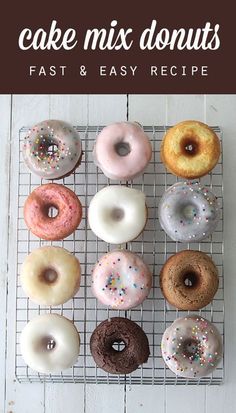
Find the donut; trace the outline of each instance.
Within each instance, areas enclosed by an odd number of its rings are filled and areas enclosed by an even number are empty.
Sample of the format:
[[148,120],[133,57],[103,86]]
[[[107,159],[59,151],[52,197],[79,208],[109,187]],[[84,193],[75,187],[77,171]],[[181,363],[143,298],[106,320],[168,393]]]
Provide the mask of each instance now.
[[152,275],[148,267],[139,256],[129,251],[117,250],[108,253],[101,257],[95,266],[92,272],[92,291],[95,297],[102,303],[113,308],[125,310],[135,307],[141,304],[148,295],[150,291],[152,283]]
[[209,304],[212,300],[217,291],[219,282],[218,273],[217,268],[211,258],[203,252],[190,250],[186,250],[177,253],[169,258],[162,268],[160,276],[160,285],[163,295],[170,304],[181,310],[197,310],[202,308]]
[[[138,368],[142,364],[147,362],[150,353],[148,339],[146,335],[140,326],[127,318],[117,317],[113,317],[100,323],[94,331],[90,340],[90,347],[91,353],[97,366],[109,373],[114,374],[129,374]],[[123,343],[124,347],[121,351],[114,349],[113,346],[116,343]]]
[[51,246],[45,246],[34,250],[27,256],[23,263],[21,270],[21,285],[25,293],[31,300],[40,305],[54,306],[59,305],[64,303],[74,296],[79,289],[81,276],[80,263],[70,252],[63,248]]
[[[45,184],[38,187],[28,196],[24,205],[24,219],[27,226],[34,235],[45,240],[61,240],[67,237],[74,232],[80,223],[82,218],[82,206],[76,194],[68,188],[59,184],[52,183],[48,184]],[[54,217],[49,216],[50,208],[55,208],[58,214]]]
[[69,368],[76,363],[80,349],[80,339],[78,331],[72,322],[63,316],[56,314],[44,314],[35,317],[23,328],[20,339],[20,343],[22,356],[25,362],[31,369],[44,374],[49,374],[58,373]]
[[46,120],[39,123],[29,130],[27,135],[24,139],[22,151],[24,162],[32,172],[44,179],[58,179],[68,175],[78,166],[82,155],[81,141],[79,135],[72,126],[65,122],[57,120]]
[[138,237],[143,230],[145,226],[147,218],[147,209],[145,201],[145,194],[141,191],[123,186],[113,185],[115,186],[107,186],[95,194],[90,203],[88,213],[88,218],[91,230],[100,238],[107,243],[116,244],[126,243]]
[[199,378],[209,375],[215,369],[222,359],[222,339],[220,334],[215,326],[203,317],[196,315],[190,315],[186,317],[176,319],[171,326],[166,329],[163,335],[161,344],[162,356],[169,369],[173,371],[178,376],[189,378]]
[[168,130],[163,139],[160,152],[162,161],[168,170],[175,175],[188,179],[192,179],[202,177],[211,171],[217,163],[219,159],[221,150],[219,138],[211,128],[202,122],[196,121],[183,121]]
[[142,128],[138,123],[128,122],[117,122],[103,128],[97,137],[93,152],[94,163],[100,168],[107,177],[113,180],[131,180],[143,173],[148,164],[151,159],[152,153],[152,148],[148,137],[144,132]]
[[200,241],[208,237],[215,229],[220,218],[220,208],[216,197],[210,190],[198,182],[189,182],[179,182],[168,188],[162,197],[159,204],[158,211],[159,221],[161,226],[168,236],[174,241],[187,242],[191,242]]

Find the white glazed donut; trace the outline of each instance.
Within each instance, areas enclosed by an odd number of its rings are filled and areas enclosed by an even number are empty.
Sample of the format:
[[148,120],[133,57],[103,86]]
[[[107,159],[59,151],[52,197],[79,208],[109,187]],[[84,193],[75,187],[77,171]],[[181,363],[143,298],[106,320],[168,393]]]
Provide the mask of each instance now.
[[95,163],[103,172],[108,178],[115,180],[131,180],[143,173],[151,158],[152,154],[152,148],[148,137],[144,132],[142,128],[138,123],[128,122],[118,122],[104,127],[97,137],[93,153]]
[[207,188],[200,183],[195,181],[193,182],[188,181],[186,182],[178,182],[167,189],[160,201],[158,209],[159,221],[161,226],[170,238],[175,241],[184,242],[193,242],[200,241],[208,237],[215,229],[220,218],[220,209],[218,201],[214,194]]
[[78,331],[72,322],[63,316],[56,314],[44,314],[36,317],[27,324],[22,331],[20,341],[22,357],[27,365],[32,369],[40,373],[48,374],[57,373],[69,368],[76,363],[79,354],[80,346],[80,339]]
[[140,305],[147,297],[150,291],[152,283],[152,275],[148,267],[139,256],[129,251],[121,250],[116,250],[106,254],[99,259],[92,272],[92,291],[96,298],[105,305],[118,309],[126,310]]
[[88,218],[91,230],[100,238],[107,243],[116,244],[120,244],[125,243],[134,239],[142,232],[145,226],[147,218],[147,210],[145,202],[145,194],[141,191],[123,186],[119,186],[108,186],[97,192],[90,202],[88,214]]
[[164,360],[168,366],[176,375],[188,378],[197,378],[209,375],[217,366],[221,360],[222,356],[222,339],[220,333],[214,325],[202,317],[197,315],[190,315],[184,318],[179,318],[175,320],[171,326],[167,328],[163,335],[161,344],[162,354]]
[[[22,151],[24,160],[29,169],[34,173],[45,179],[58,179],[69,174],[71,172],[76,168],[80,160],[82,153],[81,143],[79,135],[72,126],[65,122],[57,120],[45,120],[31,128],[24,140]],[[54,151],[49,150],[54,146]]]
[[27,256],[22,266],[21,273],[21,285],[26,294],[36,303],[40,305],[46,305],[55,306],[64,303],[74,296],[79,289],[81,275],[80,264],[77,258],[64,248],[51,246],[45,246],[34,250]]

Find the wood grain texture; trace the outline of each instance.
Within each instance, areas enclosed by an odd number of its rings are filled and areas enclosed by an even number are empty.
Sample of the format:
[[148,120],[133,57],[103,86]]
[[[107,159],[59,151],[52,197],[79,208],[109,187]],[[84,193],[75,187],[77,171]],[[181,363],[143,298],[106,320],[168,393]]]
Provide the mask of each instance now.
[[86,385],[86,413],[99,413],[103,412],[122,413],[124,410],[124,386],[120,385],[106,385],[100,384],[96,386],[89,384],[91,385]]
[[173,125],[181,121],[186,120],[197,120],[204,121],[204,95],[167,95],[167,103],[166,120],[167,124]]
[[[65,120],[73,124],[77,124],[86,125],[88,121],[90,112],[91,122],[94,123],[98,121],[97,112],[94,108],[99,108],[99,117],[104,124],[114,117],[125,119],[126,113],[126,96],[116,96],[108,106],[107,99],[102,100],[100,95],[90,97],[81,95],[64,96],[60,95],[39,95],[33,96],[29,95],[13,96],[12,141],[18,138],[18,131],[23,126],[30,126],[44,119],[52,118]],[[87,403],[87,391],[91,400],[109,400],[108,393],[106,399],[101,393],[99,387],[92,386],[89,392],[89,386],[82,385],[62,384],[20,384],[15,381],[14,376],[14,340],[10,339],[14,336],[14,322],[9,330],[8,353],[7,366],[10,373],[6,382],[7,386],[6,403],[11,403],[13,413],[17,412],[24,413],[26,394],[29,394],[27,406],[34,406],[34,413],[49,412],[56,412],[65,411],[65,407],[69,413],[77,408],[78,413],[83,412]],[[122,387],[120,392],[112,392],[111,402],[118,406],[123,406],[124,388]],[[12,168],[11,180],[12,186],[12,212],[16,207],[15,190],[17,183],[16,176],[14,176],[14,168]],[[10,232],[10,244],[14,244],[16,224],[15,214],[12,214],[12,218]],[[11,284],[11,288],[12,294],[9,295],[9,316],[14,319],[13,309],[10,304],[15,298],[13,293],[14,289],[14,277],[12,277]],[[11,252],[11,259],[12,265],[10,269],[10,273],[14,274],[16,270],[15,265],[15,249],[13,248]],[[16,145],[12,144],[12,152],[13,166],[18,155]],[[65,396],[70,394],[70,398]],[[93,117],[95,113],[95,120]]]
[[89,99],[88,95],[50,95],[49,108],[49,117],[52,119],[61,119],[70,123],[74,125],[78,124],[83,126],[88,124],[88,103]]
[[[65,403],[67,411],[72,412],[76,410],[80,413],[84,412],[85,388],[83,384],[53,384],[47,383],[45,386],[45,413],[60,413],[65,411]],[[88,95],[49,95],[49,119],[59,119],[64,120],[74,125],[79,124],[86,125],[88,121]]]
[[9,238],[9,283],[8,306],[8,319],[12,321],[8,325],[8,340],[7,363],[6,388],[6,405],[12,407],[8,410],[14,413],[30,413],[33,405],[34,413],[44,413],[44,385],[40,384],[31,385],[29,384],[24,385],[18,383],[15,378],[14,365],[15,317],[14,304],[15,296],[16,253],[16,239],[17,197],[17,175],[15,169],[15,165],[17,161],[18,153],[18,133],[20,128],[25,125],[32,125],[42,119],[48,118],[49,114],[49,95],[43,95],[33,96],[25,95],[13,96],[12,103],[11,150],[11,169],[10,173],[11,189],[11,200]]
[[76,412],[80,413],[84,412],[84,386],[79,384],[72,384],[74,383],[66,384],[62,383],[58,384],[51,384],[47,383],[45,387],[45,408],[44,413],[57,413]]
[[[144,124],[169,124],[171,125],[183,120],[189,119],[204,120],[204,95],[167,95],[151,95],[139,96],[136,101],[136,95],[130,96],[129,105],[130,114],[132,114],[132,118]],[[184,388],[171,386],[167,386],[165,390],[165,397],[162,399],[162,389],[154,387],[150,387],[148,391],[148,405],[155,405],[157,399],[161,401],[158,404],[158,408],[160,412],[164,411],[169,413],[173,412],[173,408],[175,405],[175,411],[180,412],[185,411],[179,401],[185,394],[186,401],[186,413],[191,405],[191,413],[203,411],[205,403],[205,387],[197,388],[193,390],[185,386]],[[132,412],[135,405],[137,408],[137,401],[135,397],[133,398],[132,403],[129,403],[130,394],[127,391],[127,407],[129,408],[128,412]],[[198,404],[194,405],[191,401],[192,397],[190,393],[194,391],[197,395]],[[140,399],[142,393],[140,391]]]
[[127,108],[127,99],[126,95],[88,95],[88,123],[96,125],[104,125],[118,121],[122,121],[126,120]]
[[7,262],[8,248],[7,242],[8,236],[8,220],[9,184],[9,173],[10,151],[10,138],[9,140],[11,121],[11,95],[2,95],[0,98],[0,111],[2,120],[1,125],[0,137],[1,143],[1,151],[0,174],[1,179],[0,186],[1,189],[0,194],[0,246],[1,250],[0,259],[0,301],[1,305],[0,312],[0,329],[1,333],[0,348],[0,413],[4,412],[5,396],[5,377],[6,359],[5,355],[6,349],[6,308],[7,286],[7,276],[8,266]]
[[167,105],[167,99],[168,99],[166,95],[129,95],[128,105],[129,113],[129,121],[136,121],[144,125],[161,125],[165,124]]
[[[236,411],[236,400],[234,396],[236,360],[235,356],[236,336],[236,302],[235,298],[236,284],[234,255],[236,247],[236,221],[234,217],[236,206],[234,179],[236,160],[236,95],[166,95],[130,95],[127,103],[127,95],[15,95],[12,100],[12,111],[11,111],[11,96],[0,96],[0,108],[3,119],[1,142],[6,142],[2,147],[4,163],[0,164],[1,189],[0,194],[0,206],[2,211],[0,241],[1,254],[0,263],[1,274],[0,283],[0,324],[4,332],[6,293],[5,277],[6,273],[6,251],[8,203],[8,181],[9,143],[11,137],[11,218],[9,231],[10,245],[9,253],[8,338],[6,369],[6,404],[4,409],[4,370],[5,358],[4,339],[0,343],[0,389],[0,412],[25,413],[61,413],[81,412],[123,413],[140,412],[147,413],[151,411],[160,413],[181,412],[232,413]],[[15,173],[14,164],[18,155],[17,151],[18,129],[24,125],[31,125],[43,119],[52,118],[64,119],[74,124],[104,124],[126,119],[128,102],[129,119],[145,124],[172,124],[187,119],[197,119],[222,126],[224,133],[224,152],[225,168],[224,172],[225,192],[225,236],[225,291],[226,313],[226,345],[225,349],[226,373],[225,385],[219,386],[198,387],[178,386],[127,386],[126,390],[123,386],[56,384],[17,384],[14,375],[14,316],[14,281],[16,252],[15,248],[16,210],[16,190],[17,178]]]
[[[201,386],[192,388],[192,386],[186,387],[188,386],[169,386],[166,390],[166,413],[174,412],[183,413],[196,412],[200,413],[205,412],[205,387]],[[168,388],[171,387],[171,389]]]
[[[204,95],[170,95],[167,97],[167,101],[166,124],[173,125],[181,121],[191,119],[203,121],[204,119]],[[179,386],[175,387],[169,386],[166,389],[166,413],[172,413],[175,406],[175,411],[183,413],[189,411],[191,405],[191,412],[194,413],[203,412],[205,407],[205,386],[192,389],[191,387],[182,387],[179,390]],[[193,393],[196,397],[197,402],[193,404]]]
[[236,235],[236,222],[235,218],[236,204],[236,196],[235,198],[236,189],[235,183],[236,173],[236,95],[210,95],[206,97],[205,111],[206,109],[206,121],[210,124],[214,124],[218,123],[223,129],[224,161],[224,232],[225,238],[224,271],[225,276],[224,280],[225,312],[225,384],[221,386],[216,390],[215,388],[207,387],[206,392],[206,413],[217,413],[236,412],[236,406],[235,390],[236,384],[236,359],[235,355],[236,341],[236,302],[235,298],[236,286],[235,267]]
[[[88,95],[88,123],[96,125],[105,125],[117,121],[126,120],[127,100],[126,95]],[[124,410],[124,398],[125,386],[101,385],[96,386],[87,384],[85,387],[84,397],[86,413],[88,412],[94,413],[107,412],[122,413]]]
[[[129,95],[129,120],[138,122],[144,125],[148,125],[157,124],[164,125],[166,121],[167,100],[167,96],[163,95]],[[165,413],[165,390],[164,386],[141,386],[127,386],[126,393],[126,407],[127,413],[131,413],[135,411],[140,412],[147,412],[152,411],[154,406],[158,406],[158,413]]]
[[165,386],[146,386],[136,385],[134,386],[127,386],[126,397],[126,409],[127,413],[135,412],[138,413],[146,413],[152,412],[161,413],[165,413],[166,409],[165,401],[166,403],[165,394]]

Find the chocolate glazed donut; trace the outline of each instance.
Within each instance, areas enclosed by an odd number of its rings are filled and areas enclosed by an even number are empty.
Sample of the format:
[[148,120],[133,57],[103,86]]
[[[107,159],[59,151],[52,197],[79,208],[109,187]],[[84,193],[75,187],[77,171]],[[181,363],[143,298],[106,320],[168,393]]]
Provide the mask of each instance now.
[[160,278],[160,285],[163,295],[170,304],[181,310],[197,310],[203,308],[211,302],[218,288],[219,280],[217,267],[209,256],[201,251],[186,250],[177,253],[169,258],[164,265],[161,271]]
[[[128,319],[119,317],[115,317],[101,322],[91,336],[90,345],[91,353],[98,367],[109,373],[116,374],[128,374],[137,369],[139,365],[147,362],[150,353],[148,340],[146,335],[140,326]],[[120,343],[123,342],[125,347],[120,351],[114,349],[113,347],[114,343]]]

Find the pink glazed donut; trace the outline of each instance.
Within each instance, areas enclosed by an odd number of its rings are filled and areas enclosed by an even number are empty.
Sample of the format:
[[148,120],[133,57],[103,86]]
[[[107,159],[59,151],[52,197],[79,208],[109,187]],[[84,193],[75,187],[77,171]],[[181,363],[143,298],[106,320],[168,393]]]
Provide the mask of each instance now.
[[[80,201],[73,191],[60,184],[51,183],[49,184],[45,184],[38,187],[28,196],[24,206],[24,217],[26,224],[31,232],[38,237],[47,240],[61,240],[73,233],[78,226],[82,218],[82,207]],[[55,217],[49,217],[49,211],[51,207],[55,207],[58,213]]]
[[152,148],[148,137],[144,132],[142,128],[138,123],[124,122],[115,123],[105,127],[97,137],[93,152],[94,160],[95,164],[100,168],[107,177],[113,180],[130,180],[142,174],[151,159],[152,153]]
[[103,255],[95,266],[92,273],[92,291],[95,297],[102,303],[113,308],[125,310],[135,307],[142,303],[148,295],[151,288],[152,280],[152,276],[148,267],[139,256],[131,252],[123,250],[116,250]]

